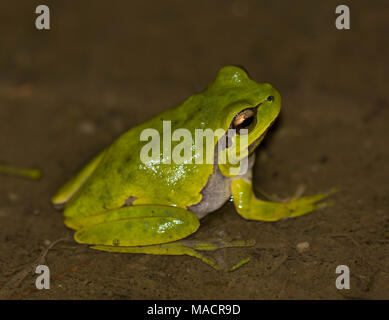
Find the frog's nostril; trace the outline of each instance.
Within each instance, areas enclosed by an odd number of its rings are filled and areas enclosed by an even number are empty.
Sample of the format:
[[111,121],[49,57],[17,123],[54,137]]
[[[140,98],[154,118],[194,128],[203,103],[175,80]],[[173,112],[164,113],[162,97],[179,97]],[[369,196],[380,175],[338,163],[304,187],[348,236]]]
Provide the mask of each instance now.
[[274,96],[270,96],[266,98],[266,100],[271,102],[274,101]]

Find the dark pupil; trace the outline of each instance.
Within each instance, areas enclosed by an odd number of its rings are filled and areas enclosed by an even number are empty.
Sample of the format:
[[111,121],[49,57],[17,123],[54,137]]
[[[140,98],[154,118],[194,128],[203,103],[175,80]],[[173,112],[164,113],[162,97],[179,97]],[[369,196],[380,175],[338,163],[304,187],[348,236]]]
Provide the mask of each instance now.
[[274,97],[273,96],[269,96],[268,98],[267,96],[267,101],[273,101],[274,99]]
[[236,129],[239,129],[246,128],[251,125],[254,119],[254,117],[252,116],[250,117],[245,119],[242,123],[238,125]]

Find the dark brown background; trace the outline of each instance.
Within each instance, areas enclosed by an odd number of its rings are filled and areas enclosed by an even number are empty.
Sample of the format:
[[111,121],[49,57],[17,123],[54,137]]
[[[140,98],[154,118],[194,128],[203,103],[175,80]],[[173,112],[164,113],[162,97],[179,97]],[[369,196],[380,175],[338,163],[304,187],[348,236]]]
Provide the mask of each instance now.
[[[42,1],[7,1],[0,2],[0,161],[21,166],[39,166],[45,175],[39,182],[0,176],[0,285],[4,298],[46,299],[61,298],[127,298],[243,298],[248,299],[289,298],[389,298],[389,249],[388,88],[389,84],[388,55],[388,1],[344,1],[351,8],[351,31],[338,31],[335,27],[335,8],[339,1]],[[282,117],[259,152],[255,172],[255,182],[267,191],[285,197],[292,195],[299,184],[306,184],[308,194],[327,190],[336,185],[344,190],[333,197],[334,206],[297,219],[271,223],[249,222],[238,216],[230,203],[206,218],[193,238],[254,238],[258,242],[256,248],[220,250],[213,255],[231,264],[249,256],[252,261],[234,273],[218,272],[190,257],[177,257],[112,254],[92,251],[71,241],[59,243],[46,254],[52,277],[51,290],[33,291],[35,278],[30,273],[17,285],[11,285],[20,270],[27,270],[49,242],[73,233],[63,225],[61,214],[52,207],[49,200],[58,187],[88,160],[123,131],[180,102],[193,93],[198,92],[213,78],[220,67],[227,64],[244,65],[255,80],[271,83],[278,88],[283,98]],[[34,25],[35,7],[43,2],[51,7],[51,31],[37,31]],[[351,272],[351,291],[338,291],[335,287],[335,267],[341,264],[349,265]],[[310,249],[303,253],[297,253],[296,244],[303,241],[310,242]]]

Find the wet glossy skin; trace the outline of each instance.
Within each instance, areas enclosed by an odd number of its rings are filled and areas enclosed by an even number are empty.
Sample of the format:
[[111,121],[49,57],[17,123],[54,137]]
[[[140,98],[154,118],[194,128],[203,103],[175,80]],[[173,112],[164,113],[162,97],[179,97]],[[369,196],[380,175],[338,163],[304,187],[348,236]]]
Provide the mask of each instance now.
[[[261,201],[256,199],[251,189],[250,173],[240,176],[230,176],[229,171],[230,165],[226,164],[214,168],[214,164],[181,164],[169,163],[169,159],[162,156],[160,161],[150,161],[145,163],[140,160],[140,153],[146,142],[140,140],[141,131],[148,128],[156,129],[162,138],[163,121],[171,120],[171,131],[181,128],[189,130],[194,138],[196,129],[222,129],[226,132],[237,120],[236,115],[244,117],[252,115],[241,111],[253,108],[255,112],[255,121],[251,124],[248,136],[249,147],[237,157],[243,158],[259,144],[265,133],[279,114],[281,103],[281,95],[269,84],[260,84],[250,79],[244,70],[237,67],[229,66],[221,69],[216,78],[202,93],[191,96],[180,105],[161,114],[142,124],[130,129],[109,146],[57,192],[53,199],[54,204],[66,204],[64,212],[65,224],[76,231],[75,238],[77,242],[95,245],[95,249],[118,252],[164,254],[188,254],[199,258],[215,267],[215,263],[199,254],[197,250],[211,250],[221,247],[210,243],[192,244],[172,241],[182,239],[196,231],[199,226],[199,219],[188,208],[200,203],[205,196],[203,192],[214,174],[218,174],[226,179],[220,179],[208,190],[207,199],[212,201],[212,192],[216,194],[219,186],[228,189],[234,196],[238,213],[248,219],[273,221],[284,217],[301,215],[316,208],[315,201],[300,203],[303,207]],[[233,144],[240,145],[240,135],[236,134],[232,140]],[[193,159],[198,158],[200,150],[194,148]],[[172,141],[172,149],[180,142]],[[237,245],[235,244],[222,244],[222,246]],[[219,142],[215,139],[214,146]]]
[[[172,133],[175,129],[182,128],[189,129],[194,137],[194,129],[204,129],[208,128],[215,130],[219,128],[228,129],[234,116],[242,110],[248,107],[254,107],[261,103],[265,102],[268,96],[275,95],[278,101],[268,103],[258,114],[258,124],[250,137],[252,142],[265,131],[278,114],[280,109],[280,100],[279,95],[269,84],[259,84],[249,79],[244,71],[235,67],[228,67],[221,71],[215,81],[202,93],[192,96],[176,108],[169,110],[138,126],[131,129],[123,135],[108,148],[103,160],[81,189],[68,203],[65,213],[65,217],[86,216],[107,210],[121,207],[130,196],[136,198],[132,205],[147,204],[155,204],[171,205],[184,208],[197,203],[201,200],[200,192],[206,184],[213,170],[213,164],[193,164],[189,165],[163,164],[164,160],[156,163],[141,163],[139,155],[144,144],[139,138],[143,129],[150,128],[158,129],[162,137],[162,120],[172,120]],[[178,142],[172,142],[173,146]]]

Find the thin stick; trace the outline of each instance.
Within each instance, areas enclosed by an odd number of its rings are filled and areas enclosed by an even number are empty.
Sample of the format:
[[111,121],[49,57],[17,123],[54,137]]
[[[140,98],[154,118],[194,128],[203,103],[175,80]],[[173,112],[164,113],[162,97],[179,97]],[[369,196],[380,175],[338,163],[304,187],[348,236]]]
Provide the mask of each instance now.
[[12,166],[0,165],[0,174],[5,174],[29,179],[34,180],[38,180],[42,175],[41,171],[39,169],[23,168],[16,167]]
[[245,258],[247,259],[244,259],[240,261],[229,269],[230,272],[234,271],[246,264],[250,261],[250,258]]
[[3,298],[9,295],[9,291],[19,287],[20,283],[31,273],[35,272],[35,270],[37,266],[45,263],[45,259],[50,249],[51,249],[57,244],[60,242],[70,240],[70,238],[61,238],[51,243],[47,248],[43,249],[41,253],[38,257],[34,262],[23,269],[13,276],[0,290],[0,298]]

